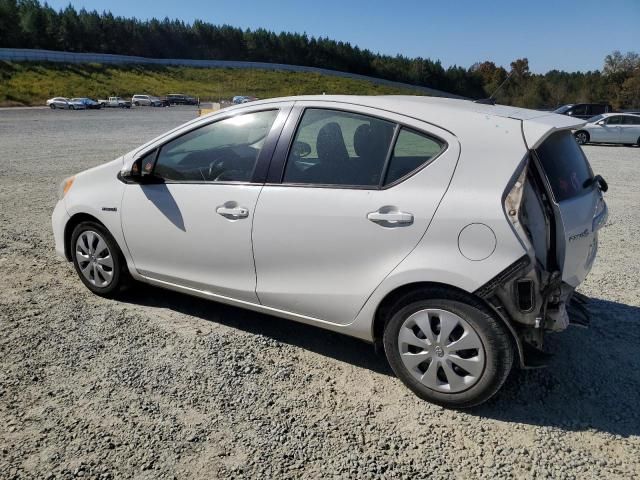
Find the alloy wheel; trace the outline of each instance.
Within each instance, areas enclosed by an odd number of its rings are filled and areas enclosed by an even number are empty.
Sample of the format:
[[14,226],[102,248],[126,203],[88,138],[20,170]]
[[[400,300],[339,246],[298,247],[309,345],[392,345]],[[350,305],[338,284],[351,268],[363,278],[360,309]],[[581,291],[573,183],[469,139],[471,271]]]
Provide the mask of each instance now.
[[401,359],[408,372],[419,382],[429,388],[440,392],[455,393],[468,389],[481,378],[485,365],[485,349],[479,336],[469,323],[457,314],[441,309],[424,309],[410,315],[403,323],[398,334],[398,346]]
[[578,143],[578,144],[582,145],[586,144],[588,140],[587,137],[586,133],[582,132],[581,132],[577,134],[576,135],[576,139]]
[[93,285],[97,287],[104,288],[110,285],[113,279],[114,273],[114,263],[112,254],[107,244],[104,239],[98,232],[91,230],[86,230],[81,233],[76,240],[75,251],[76,259],[80,270],[85,279]]

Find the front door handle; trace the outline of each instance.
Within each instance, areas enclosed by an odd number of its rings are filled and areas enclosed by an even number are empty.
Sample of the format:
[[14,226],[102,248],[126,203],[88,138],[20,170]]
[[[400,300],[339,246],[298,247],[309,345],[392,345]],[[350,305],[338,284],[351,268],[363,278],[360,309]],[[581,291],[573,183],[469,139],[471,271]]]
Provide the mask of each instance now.
[[244,218],[248,217],[249,213],[248,209],[241,207],[229,207],[221,206],[216,209],[217,213],[226,218],[231,219],[237,219]]
[[368,214],[367,217],[372,222],[386,226],[401,225],[405,225],[412,224],[414,219],[413,214],[399,211],[394,211],[386,212],[376,211]]

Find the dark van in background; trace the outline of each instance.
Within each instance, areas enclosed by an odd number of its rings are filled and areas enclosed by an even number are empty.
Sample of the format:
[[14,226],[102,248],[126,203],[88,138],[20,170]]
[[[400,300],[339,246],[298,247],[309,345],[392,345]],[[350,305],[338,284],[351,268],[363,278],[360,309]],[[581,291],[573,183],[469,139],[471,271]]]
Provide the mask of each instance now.
[[558,108],[553,113],[568,115],[576,118],[587,119],[600,114],[608,113],[613,111],[612,106],[607,104],[587,103],[579,103],[577,104],[568,104]]

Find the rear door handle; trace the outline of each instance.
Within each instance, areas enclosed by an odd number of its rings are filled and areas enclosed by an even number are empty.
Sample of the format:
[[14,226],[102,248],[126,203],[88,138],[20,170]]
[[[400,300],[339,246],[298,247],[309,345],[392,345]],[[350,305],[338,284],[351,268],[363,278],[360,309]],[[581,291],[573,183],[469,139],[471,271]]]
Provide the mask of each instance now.
[[377,212],[372,212],[367,215],[367,218],[371,221],[375,223],[384,225],[385,224],[391,225],[412,224],[414,218],[412,214],[410,213],[395,211],[389,212],[385,212],[375,211]]
[[248,217],[249,213],[248,209],[241,207],[235,207],[231,208],[229,207],[221,206],[216,209],[217,213],[226,218],[233,219],[237,219],[244,218]]

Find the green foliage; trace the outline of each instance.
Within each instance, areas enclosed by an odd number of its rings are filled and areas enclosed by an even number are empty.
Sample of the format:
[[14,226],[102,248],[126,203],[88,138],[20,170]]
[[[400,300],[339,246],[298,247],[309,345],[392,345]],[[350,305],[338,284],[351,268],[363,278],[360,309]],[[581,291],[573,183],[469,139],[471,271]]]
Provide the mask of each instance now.
[[32,62],[18,63],[0,62],[0,105],[43,105],[45,100],[54,96],[104,98],[111,95],[126,97],[146,93],[160,95],[179,92],[199,96],[202,101],[228,99],[238,94],[253,95],[259,98],[308,94],[361,94],[372,95],[395,94],[416,94],[415,90],[382,86],[366,81],[309,73],[264,70],[151,66],[127,66],[92,64],[80,64],[38,63]]
[[[526,57],[511,62],[511,79],[502,85],[509,72],[491,62],[478,63],[469,68],[454,66],[445,69],[438,60],[382,55],[342,42],[298,33],[282,32],[278,34],[264,29],[245,30],[227,25],[215,25],[198,20],[191,24],[178,20],[162,19],[140,20],[133,18],[115,17],[109,12],[76,10],[70,5],[58,11],[36,0],[0,0],[0,47],[36,48],[77,52],[109,53],[157,58],[209,59],[266,62],[318,67],[366,75],[438,89],[471,98],[486,98],[502,86],[495,96],[500,103],[537,108],[553,108],[565,103],[588,102],[607,102],[618,108],[638,108],[640,104],[638,92],[640,58],[637,53],[614,52],[605,58],[603,72],[569,72],[552,71],[543,75],[530,73]],[[288,85],[286,89],[279,87],[273,90],[293,94],[308,87],[308,83],[303,87],[289,80],[297,77],[279,72],[276,76],[280,85]],[[234,91],[256,91],[269,86],[245,84],[248,73],[235,70],[236,82],[243,87]],[[195,75],[193,69],[163,69],[172,78],[178,78],[182,70],[194,76],[219,74],[206,69]],[[152,75],[149,81],[160,91],[157,78]],[[338,80],[323,79],[318,83],[331,85]],[[205,85],[201,85],[204,93],[214,95]],[[127,74],[117,73],[118,79],[127,80]],[[83,88],[105,87],[95,83]],[[339,89],[351,88],[338,81]],[[190,90],[187,85],[176,90]],[[23,88],[40,89],[38,85]],[[266,71],[258,75],[265,79]],[[71,72],[79,67],[69,66]],[[114,85],[113,91],[122,90]]]

